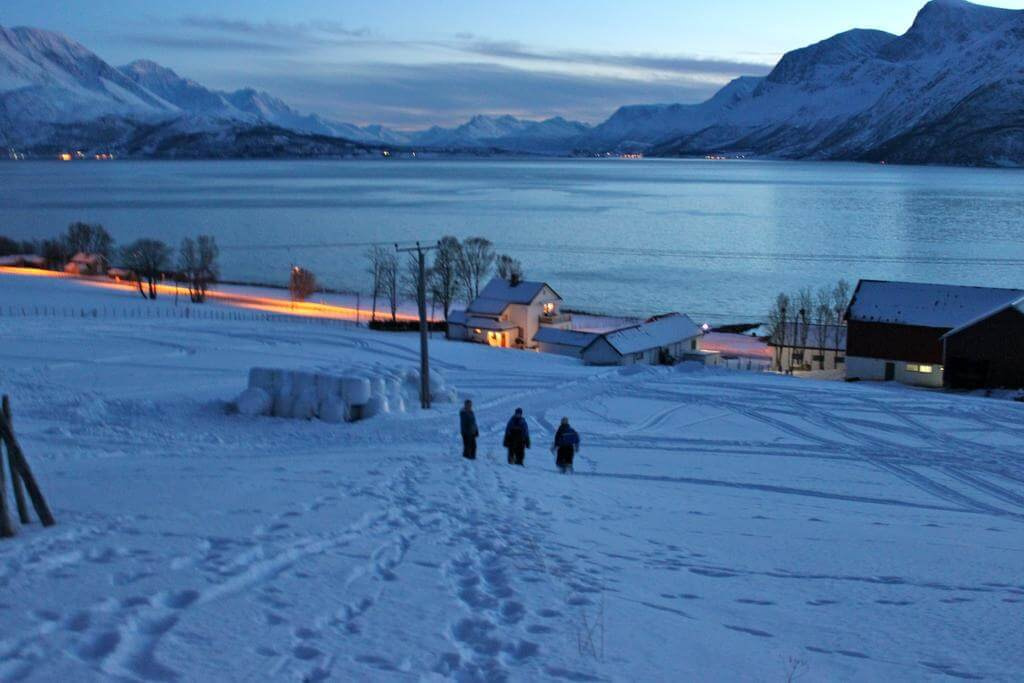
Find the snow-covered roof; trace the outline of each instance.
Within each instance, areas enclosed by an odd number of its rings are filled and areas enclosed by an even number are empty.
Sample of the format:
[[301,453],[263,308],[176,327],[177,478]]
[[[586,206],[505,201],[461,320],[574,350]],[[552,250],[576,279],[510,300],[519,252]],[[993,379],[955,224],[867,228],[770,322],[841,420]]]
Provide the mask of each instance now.
[[943,335],[943,338],[947,338],[973,326],[997,314],[1012,308],[1024,314],[1024,296],[1006,303],[988,311],[952,329]]
[[861,280],[854,293],[847,315],[851,321],[888,323],[937,328],[953,328],[1024,296],[1023,290],[921,283]]
[[15,254],[17,255],[0,256],[0,266],[18,266],[26,264],[38,265],[39,266],[45,265],[45,258],[39,255],[25,254]]
[[597,333],[585,332],[548,327],[541,327],[534,336],[534,341],[539,342],[580,348],[584,348],[590,344],[599,336]]
[[[805,348],[812,349],[822,348],[830,350],[836,350],[836,334],[838,331],[838,350],[846,350],[847,327],[839,325],[821,325],[812,323],[807,325],[807,336]],[[797,322],[787,322],[785,328],[785,340],[772,337],[771,345],[780,345],[783,340],[786,347],[796,347],[802,343],[803,325]],[[820,339],[823,334],[825,339]]]
[[466,322],[467,327],[501,331],[513,329],[517,329],[516,325],[509,321],[500,321],[488,318],[476,317],[469,317]]
[[639,325],[600,335],[620,354],[625,355],[667,346],[702,334],[701,327],[684,314],[673,313],[651,319]]
[[485,298],[482,296],[473,300],[468,308],[469,312],[491,315],[501,315],[509,305],[509,302],[496,299]]
[[[480,293],[478,298],[504,302],[508,304],[531,304],[547,285],[543,282],[533,281],[522,281],[514,285],[501,278],[493,278]],[[476,302],[470,307],[473,311]],[[555,293],[555,297],[562,298]]]
[[466,310],[450,310],[446,321],[450,324],[465,325],[468,317]]

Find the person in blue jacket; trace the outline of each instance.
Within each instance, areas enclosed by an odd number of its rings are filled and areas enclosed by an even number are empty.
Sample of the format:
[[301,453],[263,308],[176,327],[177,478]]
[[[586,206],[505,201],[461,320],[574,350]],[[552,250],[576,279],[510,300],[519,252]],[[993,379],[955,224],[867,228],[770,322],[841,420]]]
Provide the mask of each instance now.
[[580,439],[578,433],[570,426],[568,417],[563,417],[555,435],[552,449],[556,454],[556,465],[562,473],[572,473],[574,456],[579,451]]
[[516,408],[514,416],[507,422],[503,445],[508,449],[508,463],[523,466],[526,449],[530,448],[530,441],[528,425],[524,417],[522,408]]
[[479,434],[472,401],[467,399],[464,404],[463,408],[460,412],[460,429],[463,442],[463,457],[467,459],[475,459],[477,451],[477,438]]

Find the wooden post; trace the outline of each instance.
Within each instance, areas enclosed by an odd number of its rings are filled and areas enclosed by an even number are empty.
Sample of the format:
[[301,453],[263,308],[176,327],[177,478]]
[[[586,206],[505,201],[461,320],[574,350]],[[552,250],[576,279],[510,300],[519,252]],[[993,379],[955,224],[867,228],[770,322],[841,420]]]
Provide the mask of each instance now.
[[3,461],[0,457],[0,538],[9,538],[14,536],[16,532],[11,520],[7,506],[6,499],[6,490]]
[[[21,524],[29,524],[31,520],[29,514],[21,479],[18,468],[16,466],[13,452],[9,447],[7,451],[9,467],[17,510]],[[9,398],[4,396],[2,402],[2,413],[9,425],[13,425],[13,420],[11,411]]]
[[46,527],[54,525],[55,521],[42,493],[15,437],[10,419],[8,418],[9,406],[9,397],[3,396],[3,403],[7,408],[0,417],[0,436],[6,443],[10,460],[13,461],[13,468],[17,471],[24,483],[40,521]]

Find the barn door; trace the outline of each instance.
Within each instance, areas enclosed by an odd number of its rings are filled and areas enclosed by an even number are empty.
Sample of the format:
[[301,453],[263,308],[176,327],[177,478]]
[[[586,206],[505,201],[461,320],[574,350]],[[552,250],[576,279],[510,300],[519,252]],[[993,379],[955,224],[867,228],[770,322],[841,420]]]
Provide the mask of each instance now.
[[893,381],[895,378],[895,363],[891,362],[887,362],[885,365],[885,373],[884,377],[885,381]]

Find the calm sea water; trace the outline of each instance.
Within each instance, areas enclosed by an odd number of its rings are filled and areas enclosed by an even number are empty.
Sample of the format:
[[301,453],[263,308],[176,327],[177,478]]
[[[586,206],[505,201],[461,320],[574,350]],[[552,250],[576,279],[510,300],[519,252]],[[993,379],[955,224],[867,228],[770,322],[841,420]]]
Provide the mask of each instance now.
[[213,233],[222,247],[223,276],[229,279],[283,283],[292,263],[310,267],[327,287],[367,290],[363,253],[368,243],[436,239],[445,234],[486,236],[525,264],[528,277],[548,280],[573,307],[611,313],[690,312],[698,321],[725,322],[760,318],[778,291],[830,284],[839,278],[883,278],[1024,287],[1024,174],[1014,171],[883,166],[827,163],[582,160],[518,161],[383,161],[375,162],[218,161],[214,162],[0,163],[0,234],[21,238],[51,237],[73,220],[101,221],[121,244],[142,236],[157,237],[175,245],[187,234]]

